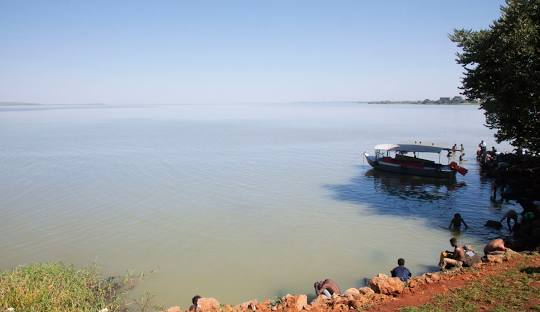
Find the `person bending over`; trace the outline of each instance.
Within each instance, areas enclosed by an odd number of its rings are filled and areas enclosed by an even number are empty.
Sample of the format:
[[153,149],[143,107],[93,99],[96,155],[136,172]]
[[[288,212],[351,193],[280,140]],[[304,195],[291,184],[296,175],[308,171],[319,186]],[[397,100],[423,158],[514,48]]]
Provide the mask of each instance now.
[[484,253],[487,257],[488,254],[501,254],[505,252],[507,248],[505,247],[505,243],[503,239],[495,239],[487,243],[484,249]]
[[399,258],[398,261],[398,266],[391,270],[391,276],[400,278],[401,281],[406,282],[412,275],[410,271],[403,265],[405,265],[405,261],[403,258]]
[[[504,215],[504,217],[499,221],[502,222],[506,219],[507,223],[507,225],[510,231],[514,231],[513,230],[518,223],[518,214],[515,210],[511,209]],[[511,226],[511,219],[513,222],[513,226]]]
[[339,287],[336,282],[330,279],[326,279],[323,281],[319,281],[314,283],[314,286],[317,297],[318,296],[322,294],[328,298],[331,298],[333,294],[339,294],[341,293]]

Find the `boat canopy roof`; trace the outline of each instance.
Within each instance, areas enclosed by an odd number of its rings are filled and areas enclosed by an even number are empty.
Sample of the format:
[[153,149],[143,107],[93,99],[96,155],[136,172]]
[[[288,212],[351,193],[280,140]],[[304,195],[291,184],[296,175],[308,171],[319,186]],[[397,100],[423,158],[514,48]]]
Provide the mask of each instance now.
[[435,153],[439,153],[442,151],[447,151],[451,149],[447,148],[427,145],[407,144],[380,144],[375,146],[375,150],[393,151],[410,152],[420,152]]

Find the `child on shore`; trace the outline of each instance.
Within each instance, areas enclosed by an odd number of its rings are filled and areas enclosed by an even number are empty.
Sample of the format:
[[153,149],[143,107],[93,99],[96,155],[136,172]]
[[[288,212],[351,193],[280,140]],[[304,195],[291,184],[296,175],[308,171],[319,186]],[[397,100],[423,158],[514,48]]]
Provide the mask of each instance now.
[[399,258],[398,261],[398,266],[391,270],[391,276],[393,277],[397,277],[401,279],[401,281],[405,282],[410,279],[412,275],[410,271],[403,265],[405,265],[405,261],[403,258]]

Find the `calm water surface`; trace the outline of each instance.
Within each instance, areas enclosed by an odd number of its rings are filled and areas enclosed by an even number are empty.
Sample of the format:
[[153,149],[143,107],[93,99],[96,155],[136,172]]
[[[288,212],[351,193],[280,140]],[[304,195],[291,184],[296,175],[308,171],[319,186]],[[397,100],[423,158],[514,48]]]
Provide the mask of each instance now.
[[[495,205],[489,202],[490,183],[480,178],[474,156],[475,148],[481,138],[492,144],[492,132],[483,126],[483,115],[475,106],[374,105],[347,103],[267,105],[80,106],[0,107],[0,269],[37,261],[62,261],[79,265],[99,264],[107,274],[120,274],[126,271],[150,272],[135,293],[152,292],[157,303],[188,305],[192,295],[214,296],[223,302],[236,303],[249,299],[311,292],[313,281],[329,277],[337,280],[343,289],[363,285],[365,277],[390,270],[398,257],[404,257],[414,274],[429,270],[437,263],[439,250],[448,248],[449,231],[445,229],[453,213],[460,212],[471,227],[460,236],[463,241],[475,244],[507,233],[484,229],[485,219],[498,219],[508,207]],[[465,165],[470,171],[466,177],[457,176],[457,184],[373,172],[360,156],[378,143],[411,143],[415,140],[447,146],[463,143],[467,152]]]

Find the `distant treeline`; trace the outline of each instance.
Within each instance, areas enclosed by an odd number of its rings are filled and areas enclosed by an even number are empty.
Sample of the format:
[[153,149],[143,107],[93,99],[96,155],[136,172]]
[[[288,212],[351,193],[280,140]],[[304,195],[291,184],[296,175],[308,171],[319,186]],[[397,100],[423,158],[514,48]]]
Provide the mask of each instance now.
[[441,97],[437,100],[425,99],[426,100],[404,101],[390,101],[386,100],[382,101],[369,101],[368,104],[399,104],[397,103],[404,104],[431,104],[450,105],[454,105],[465,104],[463,105],[472,104],[478,104],[478,103],[467,101],[461,96],[455,96],[451,98],[449,97]]

